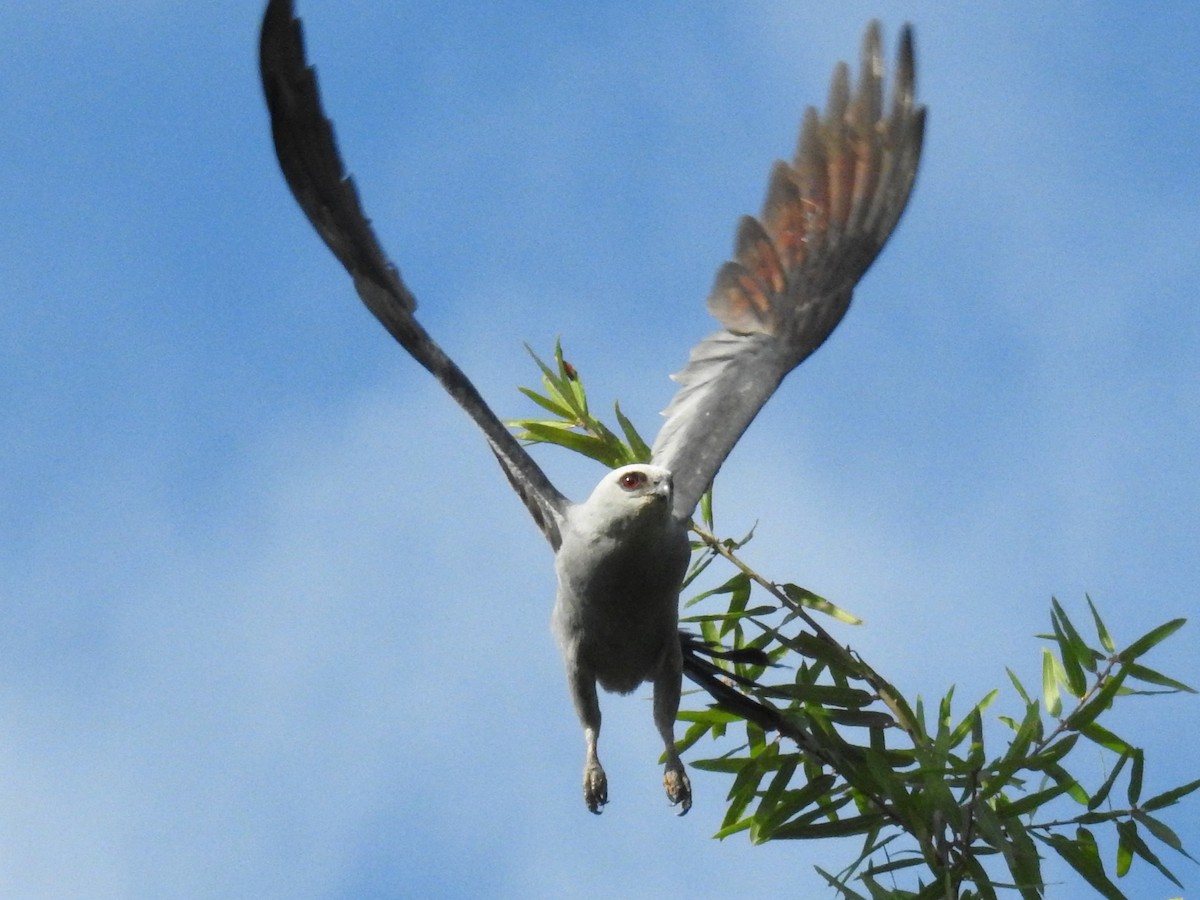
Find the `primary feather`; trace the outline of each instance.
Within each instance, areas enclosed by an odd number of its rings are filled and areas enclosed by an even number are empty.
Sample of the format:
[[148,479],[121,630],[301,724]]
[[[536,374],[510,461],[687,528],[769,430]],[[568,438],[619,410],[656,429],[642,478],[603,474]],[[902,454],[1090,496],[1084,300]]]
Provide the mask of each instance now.
[[482,398],[473,384],[415,319],[416,300],[381,247],[360,204],[353,180],[346,174],[336,143],[332,126],[322,110],[315,72],[307,63],[300,21],[295,17],[291,0],[271,0],[265,11],[260,37],[260,72],[271,120],[272,134],[280,167],[296,200],[329,249],[348,271],[364,304],[396,340],[437,379],[483,431],[491,449],[513,487],[553,548],[557,549],[567,501]]
[[675,483],[674,514],[686,521],[738,439],[787,374],[822,344],[844,316],[856,284],[883,248],[906,204],[914,182],[923,136],[925,109],[914,104],[915,74],[911,29],[903,29],[890,113],[883,115],[883,63],[878,22],[869,24],[862,48],[862,70],[856,91],[850,95],[848,68],[842,63],[835,70],[825,115],[807,109],[793,164],[775,163],[760,220],[744,216],[736,233],[735,258],[719,269],[707,307],[725,328],[698,343],[676,379],[681,386],[664,413],[667,418],[652,447],[652,462],[672,472]]

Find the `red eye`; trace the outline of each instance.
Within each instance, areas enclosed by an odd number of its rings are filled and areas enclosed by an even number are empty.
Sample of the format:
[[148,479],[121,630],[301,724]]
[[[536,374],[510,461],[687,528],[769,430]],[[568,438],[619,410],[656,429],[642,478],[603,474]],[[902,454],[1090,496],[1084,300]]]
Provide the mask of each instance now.
[[647,483],[647,477],[645,473],[640,471],[630,471],[622,475],[619,480],[621,487],[627,491],[631,491],[643,486]]

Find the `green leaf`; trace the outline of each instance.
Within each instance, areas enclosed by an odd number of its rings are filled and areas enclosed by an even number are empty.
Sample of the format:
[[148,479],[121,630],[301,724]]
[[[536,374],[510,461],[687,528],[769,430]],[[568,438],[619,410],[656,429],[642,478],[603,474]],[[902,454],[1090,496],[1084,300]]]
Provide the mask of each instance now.
[[1100,806],[1107,798],[1115,782],[1126,762],[1139,751],[1132,753],[1122,753],[1107,778],[1088,801],[1087,808],[1093,810]]
[[949,733],[948,742],[948,747],[957,747],[968,734],[979,725],[981,715],[989,707],[999,694],[999,689],[993,689],[971,709],[958,725]]
[[726,724],[743,721],[741,717],[712,707],[702,710],[681,710],[677,716],[677,720],[709,724],[722,723]]
[[1074,656],[1083,668],[1093,673],[1097,671],[1097,660],[1104,658],[1087,645],[1065,612],[1056,600],[1052,598],[1052,605],[1055,609],[1054,616],[1058,621],[1071,647]]
[[1084,674],[1084,667],[1094,671],[1095,666],[1090,650],[1080,637],[1056,599],[1052,598],[1052,625],[1059,648],[1065,676],[1065,683],[1073,697],[1081,697],[1087,689],[1087,680]]
[[701,497],[699,507],[700,505],[701,518],[706,528],[710,531],[714,528],[712,502],[713,504],[712,488],[710,487]]
[[1144,755],[1142,750],[1136,749],[1132,755],[1133,763],[1127,790],[1127,799],[1131,807],[1136,807],[1139,800],[1143,782]]
[[1086,806],[1089,799],[1087,792],[1072,775],[1060,765],[1053,763],[1045,766],[1044,771],[1057,783],[1066,787],[1067,793],[1073,799],[1081,805]]
[[1126,671],[1122,670],[1115,675],[1111,675],[1105,678],[1100,690],[1084,704],[1069,714],[1066,720],[1067,727],[1077,730],[1081,730],[1095,720],[1104,712],[1111,708],[1114,699],[1121,688],[1126,675]]
[[779,640],[784,646],[802,656],[832,667],[842,664],[846,656],[845,650],[841,647],[807,631],[803,631],[792,637],[779,634]]
[[1011,669],[1006,667],[1006,671],[1011,682],[1025,704],[1028,705],[1032,703],[1031,699],[1021,683]]
[[769,770],[759,764],[757,759],[745,760],[736,775],[727,795],[728,807],[722,823],[723,828],[738,822],[754,797],[758,786]]
[[794,584],[781,584],[780,587],[788,598],[797,605],[823,613],[837,620],[847,624],[856,625],[862,624],[862,620],[858,617],[841,609],[829,601],[813,592]]
[[719,623],[765,615],[776,611],[776,607],[763,605],[734,612],[727,611],[718,613],[699,614],[683,617],[678,621],[683,624],[695,624],[706,621]]
[[1140,810],[1133,810],[1133,817],[1139,822],[1157,839],[1186,857],[1192,859],[1183,847],[1179,838],[1171,828],[1161,821]]
[[581,418],[588,418],[588,409],[586,397],[582,384],[575,370],[564,358],[561,344],[561,340],[556,340],[555,359],[558,372],[557,384],[562,390],[568,402],[579,414]]
[[1138,663],[1126,663],[1122,668],[1129,676],[1137,680],[1172,689],[1178,692],[1197,693],[1196,690],[1185,684],[1161,674]]
[[874,696],[863,690],[825,685],[791,684],[763,687],[758,693],[764,696],[782,699],[792,699],[819,704],[825,706],[860,708],[868,705],[874,701]]
[[1132,754],[1136,748],[1095,722],[1091,722],[1078,729],[1079,733],[1095,743],[1119,754]]
[[776,830],[772,836],[776,839],[817,839],[833,837],[841,837],[866,833],[881,820],[877,814],[865,814],[828,822],[800,824],[794,823],[787,823]]
[[1183,885],[1176,877],[1161,861],[1138,834],[1135,822],[1131,820],[1127,820],[1117,823],[1117,827],[1120,838],[1118,848],[1118,860],[1117,873],[1120,877],[1128,870],[1132,857],[1125,865],[1124,870],[1121,869],[1122,857],[1122,848],[1126,848],[1125,852],[1138,855],[1155,867],[1162,874],[1182,890]]
[[837,775],[825,774],[810,781],[798,790],[784,790],[796,767],[796,761],[794,757],[790,768],[781,768],[766,791],[755,814],[755,819],[762,824],[761,834],[764,840],[772,839],[779,822],[797,815],[815,802],[829,795],[838,780]]
[[[567,365],[562,357],[561,340],[556,340],[555,357],[557,372],[553,370],[526,344],[526,349],[542,372],[543,383],[550,399],[568,408],[570,412],[569,418],[578,422],[586,417],[586,401],[580,402],[581,385],[577,390],[570,382]],[[569,369],[571,375],[577,379],[573,369]]]
[[722,758],[694,760],[689,763],[691,767],[702,770],[728,774],[736,774],[742,771],[748,764],[748,760],[744,757],[720,757]]
[[[518,387],[519,391],[539,406],[562,419],[568,420],[572,419],[571,411],[564,406],[526,387]],[[522,420],[514,420],[510,424],[520,428]]]
[[1126,663],[1131,662],[1167,638],[1186,623],[1186,618],[1176,618],[1153,629],[1132,643],[1118,654],[1118,659]]
[[533,421],[524,423],[528,438],[538,442],[555,444],[574,451],[602,463],[611,468],[618,462],[619,456],[614,453],[612,447],[605,442],[593,436],[569,430],[571,426]]
[[1173,789],[1162,793],[1148,800],[1141,806],[1144,811],[1152,811],[1173,805],[1180,799],[1200,787],[1200,778]]
[[[778,806],[800,761],[798,754],[788,754],[781,758],[781,764],[760,798],[758,805],[753,815],[754,821],[751,831],[751,840],[757,842],[769,839],[772,820],[776,815]],[[786,817],[790,812],[799,811],[798,809],[792,810],[790,804],[782,812],[782,817]]]
[[1135,824],[1131,821],[1116,822],[1118,834],[1118,843],[1116,857],[1115,873],[1119,877],[1124,877],[1128,872],[1132,863],[1134,852],[1130,837],[1136,837]]
[[818,874],[825,878],[828,884],[838,890],[840,896],[846,900],[869,900],[865,896],[854,891],[849,888],[844,880],[837,878],[824,870],[820,867],[814,865],[814,868]]
[[1025,900],[1043,900],[1044,885],[1040,866],[1041,858],[1027,830],[1019,819],[1014,818],[1004,823],[1005,832],[1010,840],[1000,846],[1008,864],[1018,891]]
[[892,859],[885,863],[873,865],[864,871],[864,876],[875,877],[882,874],[886,874],[917,866],[925,865],[926,861],[920,856],[914,856],[906,859]]
[[1062,710],[1062,705],[1057,674],[1061,667],[1057,660],[1048,648],[1043,648],[1042,687],[1044,707],[1049,715],[1056,718],[1060,717]]
[[890,713],[868,710],[829,708],[826,712],[830,720],[844,725],[871,728],[887,728],[896,725],[895,720]]
[[1050,846],[1101,895],[1112,900],[1126,900],[1125,896],[1105,875],[1094,838],[1087,829],[1078,828],[1076,840],[1072,840],[1063,835],[1034,835]]
[[1090,597],[1085,595],[1088,604],[1092,614],[1097,634],[1101,644],[1105,651],[1111,654],[1115,652],[1115,644]]
[[732,586],[728,603],[728,616],[719,630],[719,634],[724,638],[735,627],[737,618],[745,609],[751,594],[752,585],[748,576],[740,573],[732,579],[727,584]]
[[676,753],[682,753],[689,749],[712,730],[712,724],[703,722],[697,722],[690,726],[686,731],[683,738],[675,742]]
[[618,402],[615,406],[615,415],[636,461],[647,462],[651,459],[651,449],[642,438],[633,424],[622,412]]
[[1012,775],[1020,768],[1027,767],[1026,754],[1040,727],[1040,712],[1037,704],[1032,702],[1027,705],[1025,717],[1019,725],[1010,721],[1010,726],[1016,730],[1007,750],[997,766],[994,776],[987,779],[982,795],[986,799],[1001,791],[1007,786]]
[[752,825],[754,821],[753,816],[747,816],[741,820],[730,825],[723,827],[712,836],[717,839],[723,839],[729,836],[749,829]]
[[748,590],[750,584],[749,577],[744,573],[739,571],[722,584],[699,594],[694,597],[691,602],[697,602],[712,596],[717,596],[723,594],[731,594],[740,591]]
[[1033,771],[1044,771],[1050,766],[1056,764],[1072,750],[1080,737],[1078,733],[1073,733],[1061,736],[1041,751],[1025,759],[1025,767]]
[[1025,796],[1018,800],[1011,802],[1000,800],[997,804],[997,812],[1007,819],[1012,819],[1034,811],[1070,790],[1070,785],[1060,783],[1040,791]]

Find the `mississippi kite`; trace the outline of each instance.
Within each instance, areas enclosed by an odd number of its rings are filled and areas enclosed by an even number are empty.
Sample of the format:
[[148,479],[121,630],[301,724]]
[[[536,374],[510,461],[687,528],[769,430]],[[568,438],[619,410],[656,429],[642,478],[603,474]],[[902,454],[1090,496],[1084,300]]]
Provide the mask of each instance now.
[[508,479],[554,550],[558,587],[552,622],[585,738],[584,797],[588,810],[598,813],[607,801],[607,780],[596,753],[601,719],[596,686],[626,694],[647,680],[653,683],[653,715],[665,748],[664,786],[670,802],[686,814],[691,805],[691,785],[674,746],[673,729],[680,699],[682,662],[676,607],[689,556],[688,525],[693,510],[737,440],[786,375],[819,347],[846,313],[853,288],[883,247],[908,202],[921,150],[926,110],[914,103],[914,63],[911,30],[903,29],[891,100],[885,110],[880,29],[872,22],[864,38],[859,81],[852,91],[847,65],[836,67],[824,116],[808,108],[793,163],[775,163],[761,217],[743,217],[737,231],[734,257],[719,269],[707,307],[724,328],[693,347],[648,463],[624,466],[606,474],[585,502],[572,503],[555,487],[465,376],[415,319],[416,300],[379,244],[338,153],[331,124],[322,110],[315,74],[306,59],[301,28],[290,0],[269,0],[259,41],[261,72],[279,164],[293,195],[323,240],[349,273],[362,300],[393,337],[432,374],[479,426]]

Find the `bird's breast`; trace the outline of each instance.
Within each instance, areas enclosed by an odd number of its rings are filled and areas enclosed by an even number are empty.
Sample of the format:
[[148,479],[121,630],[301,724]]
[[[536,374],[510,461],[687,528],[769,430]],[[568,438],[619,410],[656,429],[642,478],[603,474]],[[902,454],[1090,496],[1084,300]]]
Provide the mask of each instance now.
[[679,591],[690,553],[685,531],[673,527],[653,536],[567,534],[557,556],[558,591],[554,614],[554,629],[565,653],[575,653],[609,690],[628,691],[653,674],[668,641],[676,639]]

